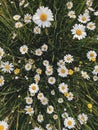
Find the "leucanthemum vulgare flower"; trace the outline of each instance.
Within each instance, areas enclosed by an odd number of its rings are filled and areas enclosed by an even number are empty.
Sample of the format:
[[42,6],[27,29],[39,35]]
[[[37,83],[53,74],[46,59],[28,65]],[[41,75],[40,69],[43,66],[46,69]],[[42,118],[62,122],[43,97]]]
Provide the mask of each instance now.
[[90,61],[95,61],[97,56],[97,53],[96,52],[91,50],[92,51],[88,51],[87,53],[87,57],[89,60]]
[[88,23],[86,22],[90,21],[90,17],[88,13],[84,13],[83,16],[81,13],[78,17],[78,21],[82,23]]
[[37,93],[39,90],[39,88],[37,84],[33,83],[29,86],[29,89],[30,93]]
[[58,73],[59,76],[63,77],[67,77],[68,73],[68,69],[64,66],[62,66],[57,69]]
[[23,23],[21,22],[16,22],[15,24],[15,28],[19,28],[23,27]]
[[48,7],[45,7],[43,6],[38,9],[37,10],[34,16],[33,17],[34,24],[35,23],[40,27],[44,27],[42,28],[49,27],[51,26],[51,21],[55,20],[53,19],[53,15],[52,12],[49,8],[48,10]]
[[21,18],[21,16],[17,14],[13,16],[13,18],[16,22],[17,21]]
[[28,49],[27,45],[24,45],[20,47],[20,50],[21,54],[25,54],[28,53]]
[[73,39],[78,38],[76,39],[80,40],[86,37],[87,35],[85,31],[85,26],[81,24],[75,24],[73,27],[73,29],[71,31],[73,35]]
[[95,30],[96,27],[94,22],[90,22],[87,24],[87,28],[90,30]]
[[13,66],[14,67],[12,63],[9,63],[9,61],[5,61],[7,62],[2,62],[1,65],[1,70],[5,73],[10,73],[14,70]]
[[0,130],[8,130],[8,123],[4,121],[0,121]]
[[40,27],[36,26],[34,28],[34,33],[36,34],[40,34],[41,32],[41,31]]
[[87,123],[88,117],[86,114],[83,113],[78,115],[78,119],[80,123],[80,124],[84,124]]
[[75,120],[71,117],[66,117],[68,118],[65,118],[64,122],[65,128],[66,126],[69,130],[70,129],[74,128],[76,123],[75,124]]

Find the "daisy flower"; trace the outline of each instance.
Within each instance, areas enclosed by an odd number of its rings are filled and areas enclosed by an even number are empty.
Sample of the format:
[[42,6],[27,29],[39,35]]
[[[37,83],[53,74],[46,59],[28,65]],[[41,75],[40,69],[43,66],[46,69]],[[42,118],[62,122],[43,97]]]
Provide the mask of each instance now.
[[37,93],[39,90],[39,88],[37,84],[33,83],[29,86],[29,89],[30,93]]
[[15,24],[15,28],[19,28],[23,27],[23,24],[20,22],[16,22]]
[[14,15],[13,18],[16,22],[17,21],[22,17],[19,15]]
[[90,78],[88,74],[86,73],[88,72],[82,71],[81,70],[81,74],[83,78],[89,80]]
[[68,114],[69,113],[65,112],[61,115],[63,117],[61,118],[65,118],[63,119],[68,118]]
[[83,16],[81,13],[78,17],[78,21],[82,23],[88,23],[86,22],[90,21],[90,17],[88,13],[84,13]]
[[59,60],[57,63],[57,64],[59,67],[64,66],[65,66],[65,62],[63,60]]
[[29,114],[30,116],[34,114],[34,109],[30,106],[26,106],[25,108],[26,114]]
[[96,16],[98,16],[98,11],[95,11],[94,14]]
[[37,73],[34,77],[34,80],[37,84],[40,80],[40,75],[38,74]]
[[25,66],[25,70],[28,71],[30,71],[32,69],[32,65],[29,63],[28,62]]
[[34,26],[34,33],[36,34],[40,34],[41,32],[41,31],[40,27],[36,26],[35,28]]
[[33,101],[31,97],[26,97],[25,100],[26,98],[26,102],[28,105],[32,104]]
[[76,18],[75,11],[69,11],[68,14],[69,18]]
[[25,14],[24,17],[24,22],[26,23],[30,23],[32,18],[31,14]]
[[92,73],[95,75],[97,75],[98,73],[98,65],[94,66],[94,69]]
[[73,6],[73,2],[67,2],[66,5],[68,9],[71,9]]
[[63,103],[64,102],[63,98],[58,98],[58,103]]
[[5,52],[4,51],[0,46],[0,60],[1,60]]
[[55,77],[49,77],[48,79],[48,83],[52,85],[55,84],[56,80]]
[[44,121],[43,115],[41,114],[40,113],[37,117],[37,121],[40,123]]
[[52,128],[53,128],[51,124],[46,124],[46,129],[48,130],[52,130]]
[[71,117],[69,117],[65,119],[64,122],[65,127],[67,127],[69,129],[75,128],[75,124],[76,124],[74,119]]
[[43,54],[42,50],[40,48],[35,50],[35,55],[40,56]]
[[51,105],[50,104],[47,108],[47,112],[48,114],[52,114],[54,111],[54,107]]
[[88,7],[92,6],[93,2],[92,0],[87,0],[86,3],[86,4]]
[[85,26],[81,24],[75,24],[73,27],[73,29],[71,31],[74,36],[73,35],[73,39],[78,38],[76,39],[80,40],[86,37],[87,35],[85,31]]
[[83,113],[78,115],[78,119],[81,125],[87,123],[88,117],[86,114]]
[[98,77],[97,76],[93,76],[93,80],[96,81],[98,81]]
[[87,57],[89,60],[90,61],[94,59],[96,59],[97,55],[97,53],[96,52],[91,50],[92,51],[88,51],[87,56]]
[[5,81],[3,76],[0,75],[0,87],[2,87],[3,86]]
[[2,71],[5,73],[12,73],[10,72],[14,70],[13,66],[14,67],[12,63],[9,63],[9,61],[5,62],[2,62],[1,65]]
[[64,83],[59,84],[59,88],[58,86],[60,92],[64,94],[64,93],[68,92],[68,85]]
[[20,47],[20,50],[21,54],[25,54],[28,53],[28,49],[27,45],[24,45]]
[[67,77],[68,73],[68,69],[64,66],[62,66],[57,69],[58,73],[59,76],[63,77]]
[[45,52],[48,50],[48,45],[44,44],[41,46],[41,50]]
[[43,105],[47,105],[48,103],[48,99],[45,97],[41,99],[42,106]]
[[41,92],[39,92],[37,96],[38,99],[41,100],[44,98],[44,94]]
[[34,24],[35,23],[40,27],[44,27],[42,28],[49,27],[50,27],[51,23],[51,21],[55,20],[53,18],[53,14],[51,10],[49,9],[48,8],[48,7],[41,6],[39,9],[38,8],[34,16],[33,17]]
[[90,22],[87,24],[87,28],[90,30],[95,30],[96,27],[94,22]]
[[3,121],[0,121],[0,130],[8,130],[8,126],[7,122]]
[[64,56],[64,61],[67,63],[72,63],[74,60],[73,56],[69,54],[68,54]]
[[72,101],[74,97],[73,98],[73,93],[71,92],[69,92],[66,97],[68,100],[68,101]]

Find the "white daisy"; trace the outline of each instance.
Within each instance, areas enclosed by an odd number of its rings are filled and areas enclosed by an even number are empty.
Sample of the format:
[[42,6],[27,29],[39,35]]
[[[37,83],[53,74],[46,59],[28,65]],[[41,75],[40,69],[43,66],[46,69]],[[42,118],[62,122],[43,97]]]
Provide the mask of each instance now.
[[58,89],[59,87],[59,91],[64,94],[64,93],[68,92],[68,85],[64,83],[60,83]]
[[90,22],[87,24],[87,28],[90,30],[95,30],[96,27],[94,22]]
[[35,55],[40,56],[43,54],[42,50],[40,48],[35,50]]
[[69,11],[68,14],[69,18],[76,18],[75,11]]
[[96,81],[98,81],[98,76],[93,76],[93,80]]
[[24,17],[24,22],[26,23],[30,23],[32,18],[31,14],[25,14]]
[[69,113],[65,112],[61,115],[63,117],[61,118],[65,118],[63,119],[68,118],[68,114]]
[[24,45],[20,47],[20,50],[21,54],[25,54],[28,53],[28,49],[27,45]]
[[30,93],[37,93],[39,90],[39,88],[37,84],[33,83],[29,86],[29,89]]
[[40,80],[40,75],[38,74],[37,73],[34,77],[34,80],[37,84]]
[[90,21],[90,17],[88,13],[84,13],[83,16],[81,13],[78,17],[78,21],[82,23],[88,23],[86,22]]
[[88,117],[86,114],[83,113],[78,115],[78,119],[81,125],[87,123]]
[[9,63],[9,61],[5,62],[2,62],[1,65],[2,71],[6,73],[12,73],[10,72],[14,70],[13,66],[14,67],[12,63]]
[[46,129],[48,130],[52,130],[52,128],[53,128],[51,124],[46,124]]
[[1,60],[5,52],[4,51],[0,46],[0,60]]
[[63,103],[64,102],[63,98],[58,98],[58,103]]
[[8,130],[8,123],[4,121],[0,121],[0,130]]
[[51,76],[53,73],[53,69],[49,70],[46,70],[45,73],[47,76]]
[[48,83],[52,85],[55,84],[56,80],[55,77],[49,77],[48,79]]
[[68,100],[68,101],[72,101],[74,97],[72,92],[69,92],[66,97]]
[[58,73],[59,76],[63,77],[67,77],[68,75],[68,69],[64,66],[62,66],[57,69]]
[[25,108],[26,114],[29,114],[30,116],[34,114],[34,109],[30,106],[26,106]]
[[69,129],[75,128],[75,124],[76,124],[74,119],[71,117],[69,117],[65,119],[64,122],[65,127],[67,127]]
[[64,56],[64,61],[67,63],[72,63],[74,60],[73,56],[69,54],[68,54]]
[[94,66],[94,69],[92,73],[95,75],[97,75],[98,73],[98,65]]
[[75,24],[73,27],[73,29],[71,31],[74,36],[73,35],[73,39],[78,38],[76,39],[80,40],[86,37],[87,35],[85,31],[85,26],[81,24]]
[[39,92],[37,96],[38,99],[41,100],[44,98],[44,94],[41,92]]
[[48,45],[44,44],[41,46],[41,50],[45,52],[48,50]]
[[13,18],[16,22],[17,21],[22,17],[19,15],[14,15]]
[[96,16],[98,16],[98,11],[95,11],[94,14]]
[[48,114],[52,114],[54,111],[54,107],[51,105],[50,104],[47,108],[47,112]]
[[5,81],[3,76],[0,75],[0,87],[2,87],[3,86]]
[[55,95],[55,91],[53,89],[51,92],[51,95]]
[[89,80],[90,78],[88,74],[86,73],[88,72],[82,71],[81,70],[81,74],[83,78]]
[[15,28],[19,28],[23,27],[23,24],[20,22],[16,22],[15,24]]
[[44,60],[43,63],[44,66],[48,66],[49,65],[49,61],[48,60]]
[[87,0],[86,3],[86,4],[88,7],[92,6],[93,2],[92,0]]
[[41,114],[40,113],[37,117],[37,121],[40,123],[44,121],[43,115]]
[[51,21],[55,20],[53,18],[53,14],[51,10],[49,9],[48,8],[48,7],[41,6],[39,9],[38,8],[34,16],[33,17],[34,24],[35,23],[40,27],[44,27],[42,28],[46,27],[50,27],[51,23]]
[[29,63],[28,62],[25,66],[25,70],[28,71],[30,71],[32,69],[32,65]]
[[25,100],[26,98],[26,102],[28,105],[32,104],[33,101],[31,97],[26,97]]
[[73,2],[69,1],[71,2],[67,2],[66,5],[68,9],[71,9],[73,6]]
[[41,32],[41,31],[40,27],[36,26],[34,28],[34,33],[36,34],[40,34]]
[[65,62],[63,60],[59,60],[57,63],[57,64],[59,67],[64,66],[65,66]]
[[87,57],[89,60],[90,61],[94,59],[96,59],[97,55],[97,53],[96,52],[91,50],[92,51],[88,51],[87,56]]
[[45,97],[41,99],[42,106],[43,105],[47,105],[48,103],[48,99]]

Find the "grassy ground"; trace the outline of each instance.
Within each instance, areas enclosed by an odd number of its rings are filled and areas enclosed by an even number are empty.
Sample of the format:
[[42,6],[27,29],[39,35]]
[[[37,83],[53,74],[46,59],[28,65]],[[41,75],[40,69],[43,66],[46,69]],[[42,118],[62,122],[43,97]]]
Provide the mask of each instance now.
[[[9,125],[9,130],[30,130],[36,126],[40,126],[46,130],[46,124],[50,124],[53,126],[52,130],[63,130],[64,125],[63,123],[64,121],[61,116],[64,111],[65,107],[69,116],[73,117],[76,122],[76,126],[73,130],[98,130],[98,102],[97,104],[98,96],[98,81],[94,81],[92,72],[95,65],[98,65],[98,60],[96,57],[96,61],[89,61],[86,56],[88,51],[93,50],[98,54],[98,39],[97,41],[98,33],[98,16],[94,17],[93,12],[90,12],[91,19],[96,25],[96,30],[92,31],[87,30],[87,37],[81,40],[73,39],[73,36],[71,32],[72,27],[75,23],[79,23],[77,19],[71,19],[67,16],[68,10],[66,6],[67,0],[35,0],[37,1],[32,0],[28,0],[29,4],[28,8],[20,7],[19,5],[19,1],[15,3],[12,3],[8,0],[0,0],[1,3],[0,8],[0,47],[4,48],[5,54],[2,61],[9,61],[14,64],[14,68],[19,68],[21,72],[17,75],[13,72],[9,74],[5,73],[0,70],[0,75],[3,75],[5,78],[5,82],[4,86],[0,87],[0,120],[6,120]],[[33,21],[30,23],[19,29],[15,29],[15,22],[12,17],[16,14],[22,15],[21,21],[23,21],[24,14],[29,13],[33,16],[37,9],[41,6],[49,7],[52,11],[54,16],[54,20],[50,28],[41,28],[41,34],[39,35],[34,34],[33,31],[35,25]],[[37,98],[36,94],[33,98],[32,96],[33,102],[32,107],[34,108],[35,112],[33,116],[27,115],[24,109],[26,105],[25,100],[25,96],[29,95],[28,88],[31,83],[34,82],[34,78],[33,78],[36,73],[37,68],[42,68],[42,73],[40,76],[39,88],[49,100],[49,105],[53,106],[55,110],[51,115],[47,114],[46,110],[48,105],[44,107]],[[67,77],[63,78],[59,77],[57,71],[57,62],[67,54],[71,54],[74,58],[74,62],[70,64],[66,64],[67,68],[74,70],[75,67],[80,67],[80,71],[67,76]],[[43,60],[47,60],[51,63],[49,64],[53,66],[54,72],[53,76],[55,77],[57,81],[55,85],[51,86],[48,82],[48,76],[45,75],[45,69],[43,65]],[[62,82],[67,83],[69,87],[69,91],[73,92],[74,98],[72,101],[68,101],[64,95],[58,91],[58,85]],[[86,0],[71,0],[74,5],[72,9],[76,12],[77,18],[79,14],[82,14],[87,7],[86,4]],[[48,46],[48,51],[44,53],[41,57],[34,56],[34,51],[38,48],[40,48],[45,42]],[[87,124],[81,125],[77,119],[77,117],[80,113],[84,113],[88,115],[88,119]],[[19,47],[25,44],[29,47],[29,54],[25,55],[21,55],[19,51]],[[31,70],[29,72],[25,71],[24,67],[26,63],[27,63],[29,59],[33,59],[34,63]],[[90,75],[90,80],[84,79],[81,75],[81,71],[85,71]],[[37,121],[37,117],[40,112],[44,115],[44,120],[41,124]],[[93,0],[93,8],[98,11],[98,0]],[[62,104],[58,103],[58,98],[62,98],[64,101]],[[54,114],[58,115],[58,119],[54,121],[53,116]],[[13,33],[17,33],[17,37],[14,39],[12,39]],[[56,94],[52,97],[51,93],[52,90],[54,90]],[[87,104],[93,104],[91,109],[88,108]],[[30,79],[28,80],[24,79],[26,75]],[[16,80],[15,78],[16,76],[20,77]]]

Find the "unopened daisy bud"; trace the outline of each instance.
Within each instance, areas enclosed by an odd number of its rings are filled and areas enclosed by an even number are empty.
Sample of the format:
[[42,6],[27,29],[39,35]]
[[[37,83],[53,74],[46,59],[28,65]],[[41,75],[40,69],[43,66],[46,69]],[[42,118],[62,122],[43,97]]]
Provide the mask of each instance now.
[[88,109],[92,109],[92,104],[88,103],[90,104],[87,105]]
[[73,75],[74,71],[71,69],[69,69],[68,72],[69,75]]
[[20,69],[16,68],[14,71],[15,76],[16,75],[20,73]]

